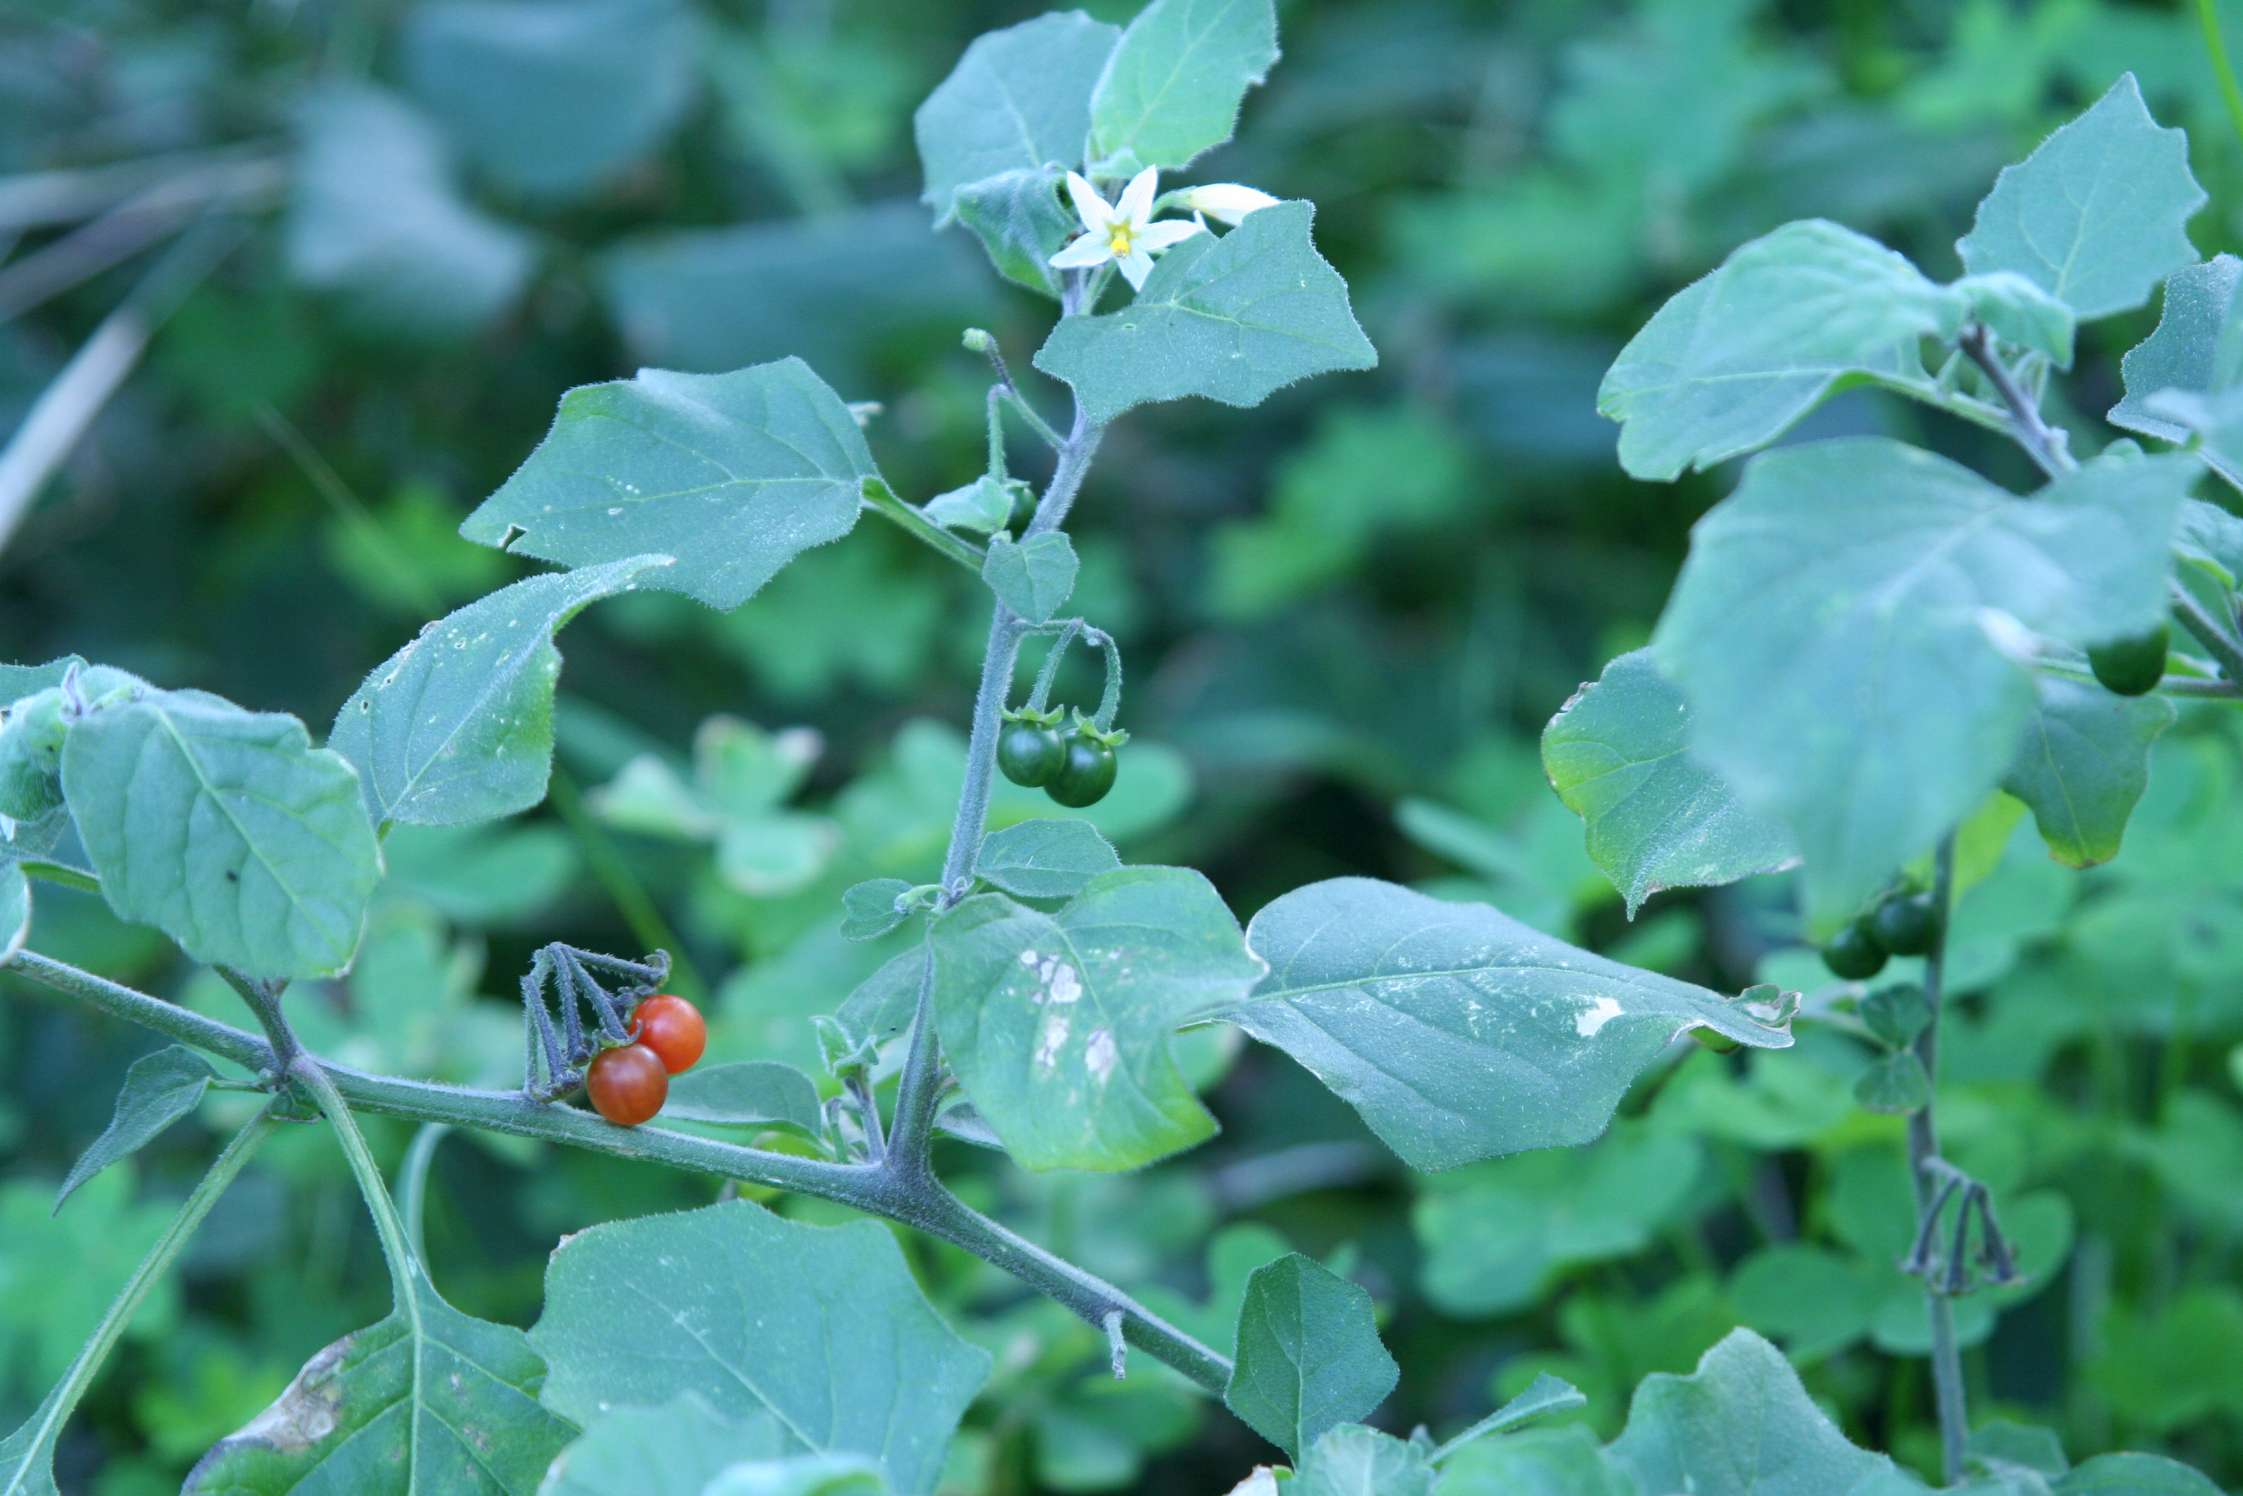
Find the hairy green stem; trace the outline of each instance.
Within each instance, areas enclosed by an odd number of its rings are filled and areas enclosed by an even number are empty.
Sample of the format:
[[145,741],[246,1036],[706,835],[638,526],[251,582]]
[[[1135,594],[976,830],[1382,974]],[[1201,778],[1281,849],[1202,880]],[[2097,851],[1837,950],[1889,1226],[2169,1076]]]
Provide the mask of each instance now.
[[2170,589],[2170,604],[2173,612],[2183,625],[2203,646],[2219,665],[2222,674],[2229,683],[2243,683],[2243,645],[2228,628],[2223,626],[2180,582],[2174,581]]
[[371,1217],[391,1276],[396,1309],[417,1316],[416,1277],[425,1277],[380,1170],[348,1106],[324,1065],[308,1054],[299,1054],[287,1068],[287,1077],[308,1092],[333,1129]]
[[2009,411],[2011,435],[2048,477],[2055,478],[2074,469],[2078,465],[2069,452],[2067,433],[2049,426],[2042,417],[2037,402],[2028,396],[1992,348],[1989,334],[1983,325],[1974,323],[1966,329],[1958,343],[1961,350],[1981,368]]
[[[52,1439],[70,1418],[104,1362],[151,1289],[162,1278],[218,1200],[272,1130],[278,1099],[274,1098],[238,1131],[216,1158],[118,1294],[62,1378],[27,1426],[27,1451],[35,1451]],[[0,1485],[0,1496],[30,1492],[34,1464],[29,1458]]]
[[[1121,1310],[1130,1342],[1218,1393],[1228,1379],[1228,1362],[1113,1287],[973,1211],[929,1178],[908,1178],[881,1167],[798,1157],[653,1127],[621,1128],[572,1107],[531,1101],[519,1092],[460,1087],[374,1074],[306,1057],[298,1065],[317,1072],[336,1096],[355,1110],[418,1122],[472,1127],[804,1194],[917,1226],[987,1260],[1098,1324],[1106,1312]],[[100,1011],[134,1022],[255,1071],[273,1071],[271,1046],[252,1034],[28,950],[20,952],[8,968]]]
[[[966,768],[941,878],[945,906],[969,875],[985,829],[1002,711],[1008,698],[1022,640],[1029,627],[999,599],[993,597],[990,627],[971,720]],[[933,960],[931,943],[926,955],[884,1163],[890,1171],[931,1184],[929,1157],[940,1090],[940,1056],[933,1020]],[[1025,535],[1044,533],[1062,525],[1079,491],[1103,432],[1079,405],[1073,426]]]
[[[1912,1189],[1920,1219],[1933,1205],[1931,1166],[1939,1155],[1935,1110],[1938,1047],[1948,932],[1952,917],[1956,838],[1952,831],[1940,841],[1935,857],[1933,904],[1938,917],[1936,940],[1926,959],[1922,986],[1930,1016],[1916,1042],[1916,1052],[1930,1084],[1927,1103],[1909,1117],[1908,1152]],[[1968,1425],[1965,1387],[1951,1299],[1927,1280],[1926,1291],[1932,1350],[1931,1360],[1946,1483],[1960,1480]]]
[[399,1169],[397,1193],[408,1239],[415,1253],[426,1262],[425,1223],[427,1188],[437,1147],[452,1130],[447,1123],[426,1123],[417,1130]]
[[287,1021],[281,1006],[281,1000],[287,984],[261,981],[249,978],[230,968],[218,967],[217,972],[244,1000],[264,1030],[273,1055],[272,1068],[284,1071],[302,1051],[302,1046]]
[[899,497],[880,480],[871,478],[863,484],[862,501],[864,507],[893,523],[917,540],[978,576],[985,558],[983,550],[934,523],[918,508]]

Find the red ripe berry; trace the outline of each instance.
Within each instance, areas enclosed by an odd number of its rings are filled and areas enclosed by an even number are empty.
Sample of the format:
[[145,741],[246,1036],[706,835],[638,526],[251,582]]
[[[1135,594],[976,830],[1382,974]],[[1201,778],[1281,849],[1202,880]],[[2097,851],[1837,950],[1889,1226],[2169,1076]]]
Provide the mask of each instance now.
[[682,1073],[697,1063],[705,1051],[707,1035],[705,1022],[697,1008],[683,997],[667,994],[657,994],[646,999],[635,1009],[631,1020],[638,1030],[636,1042],[656,1053],[671,1076]]
[[590,1098],[597,1112],[613,1124],[629,1127],[640,1125],[658,1115],[668,1095],[668,1074],[659,1055],[644,1045],[636,1044],[606,1049],[592,1060],[586,1080]]

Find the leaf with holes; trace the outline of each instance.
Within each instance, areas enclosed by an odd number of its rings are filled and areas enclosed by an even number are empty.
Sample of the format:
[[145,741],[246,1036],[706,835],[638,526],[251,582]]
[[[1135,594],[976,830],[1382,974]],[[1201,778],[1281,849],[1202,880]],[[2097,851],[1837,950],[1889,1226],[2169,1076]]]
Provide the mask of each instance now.
[[1255,406],[1279,389],[1317,373],[1372,368],[1378,357],[1350,311],[1345,281],[1317,254],[1311,235],[1313,209],[1303,201],[1262,208],[1225,236],[1197,235],[1166,252],[1133,302],[1115,313],[1064,317],[1035,356],[1035,367],[1071,385],[1092,419],[1103,423],[1140,404],[1199,396],[1242,407]]
[[1241,999],[1263,969],[1245,947],[1236,922],[1206,878],[1189,869],[1141,866],[1098,875],[1056,914],[1045,914],[997,893],[969,897],[933,925],[935,1015],[942,1046],[969,1098],[1023,1167],[1111,1170],[1137,1168],[1205,1140],[1216,1130],[1170,1053],[1172,1031],[1190,1018]]
[[1702,1027],[1754,1047],[1788,1047],[1783,1008],[1764,1016],[1707,989],[1609,961],[1534,930],[1485,905],[1444,902],[1389,883],[1344,877],[1295,890],[1265,907],[1249,925],[1248,944],[1270,969],[1249,997],[1214,1014],[1288,1053],[1352,1106],[1406,1164],[1430,1171],[1529,1149],[1583,1143],[1603,1131],[1627,1086],[1681,1032]]
[[312,747],[301,722],[286,715],[251,713],[207,693],[134,688],[97,703],[70,728],[64,747],[61,776],[66,800],[110,908],[125,919],[156,925],[201,962],[231,966],[256,979],[333,975],[348,966],[357,945],[367,902],[379,874],[379,853],[355,772],[341,755]]
[[641,556],[571,572],[531,577],[489,594],[429,626],[367,676],[337,714],[328,745],[356,767],[370,814],[378,824],[458,825],[494,819],[532,808],[543,799],[552,764],[554,690],[562,662],[553,635],[591,602],[633,589],[647,572],[672,565],[667,556]]
[[625,1388],[636,1401],[657,1402],[692,1392],[723,1418],[739,1421],[768,1415],[784,1430],[787,1453],[861,1454],[882,1462],[894,1487],[910,1496],[933,1491],[950,1435],[990,1369],[987,1354],[961,1340],[928,1304],[889,1229],[868,1220],[828,1227],[789,1222],[745,1201],[601,1225],[565,1238],[548,1266],[546,1308],[529,1339],[550,1364],[544,1403],[566,1416],[589,1424]]
[[2186,136],[2181,130],[2160,128],[2149,114],[2134,76],[2128,72],[2090,109],[2052,134],[2025,161],[2005,168],[1977,210],[1971,232],[1956,244],[1964,266],[1974,274],[2014,270],[2067,304],[2085,321],[2140,306],[2166,274],[2197,259],[2184,225],[2207,199],[2188,169]]
[[634,379],[580,387],[563,396],[553,429],[514,475],[461,525],[470,540],[577,568],[651,554],[677,557],[677,565],[641,578],[644,584],[685,593],[721,610],[737,607],[801,552],[847,535],[858,519],[863,481],[878,474],[861,432],[844,402],[799,359],[789,358],[718,375],[643,369]]

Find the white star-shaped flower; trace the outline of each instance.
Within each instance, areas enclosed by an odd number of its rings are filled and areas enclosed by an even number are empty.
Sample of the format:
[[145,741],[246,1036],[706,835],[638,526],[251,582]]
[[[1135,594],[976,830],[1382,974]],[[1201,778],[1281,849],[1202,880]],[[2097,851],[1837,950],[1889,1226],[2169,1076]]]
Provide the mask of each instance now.
[[1084,176],[1070,171],[1065,181],[1084,232],[1051,257],[1049,264],[1060,269],[1084,269],[1113,261],[1135,290],[1142,288],[1153,267],[1153,256],[1204,230],[1201,224],[1180,220],[1152,221],[1157,184],[1157,170],[1148,167],[1128,183],[1115,204],[1109,205]]

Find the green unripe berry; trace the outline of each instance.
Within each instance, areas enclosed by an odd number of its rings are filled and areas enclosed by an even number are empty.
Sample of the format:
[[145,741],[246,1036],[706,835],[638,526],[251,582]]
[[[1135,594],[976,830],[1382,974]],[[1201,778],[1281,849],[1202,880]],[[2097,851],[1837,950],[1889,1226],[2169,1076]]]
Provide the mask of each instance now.
[[998,768],[1010,782],[1026,787],[1041,787],[1050,784],[1062,769],[1066,758],[1066,746],[1056,726],[1027,720],[1013,720],[1001,729],[996,751]]
[[1102,800],[1115,782],[1118,766],[1114,748],[1096,738],[1077,733],[1066,741],[1065,760],[1058,773],[1046,787],[1047,795],[1058,804],[1072,808],[1087,807]]
[[2139,696],[2153,690],[2163,677],[2169,646],[2169,629],[2162,623],[2147,632],[2092,647],[2087,652],[2093,675],[2106,689],[2123,696]]
[[1865,920],[1856,920],[1839,930],[1822,949],[1824,963],[1833,974],[1845,980],[1862,981],[1875,976],[1886,965],[1887,953]]
[[1933,948],[1939,933],[1940,919],[1931,894],[1918,892],[1894,894],[1883,901],[1870,916],[1870,928],[1878,943],[1891,955],[1923,956]]

